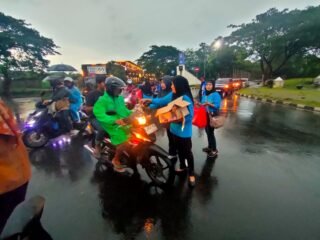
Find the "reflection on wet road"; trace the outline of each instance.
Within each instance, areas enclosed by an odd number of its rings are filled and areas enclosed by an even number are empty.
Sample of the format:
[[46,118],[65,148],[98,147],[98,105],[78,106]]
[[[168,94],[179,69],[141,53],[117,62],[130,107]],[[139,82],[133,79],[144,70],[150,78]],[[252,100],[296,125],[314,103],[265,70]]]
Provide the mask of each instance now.
[[[167,193],[151,186],[144,175],[132,177],[124,176],[110,172],[102,174],[95,170],[95,161],[83,147],[83,139],[73,139],[71,146],[59,150],[48,148],[31,151],[30,156],[33,168],[33,175],[28,192],[28,196],[39,194],[47,198],[43,219],[43,225],[55,239],[189,239],[320,239],[320,125],[320,116],[310,112],[299,111],[281,106],[259,103],[250,100],[234,97],[222,102],[222,111],[228,115],[225,127],[216,131],[220,156],[214,161],[209,159],[200,151],[206,144],[205,133],[195,128],[193,138],[197,184],[194,190],[189,190],[184,177],[177,178],[173,189]],[[167,149],[167,139],[162,131],[158,139],[158,144]]]

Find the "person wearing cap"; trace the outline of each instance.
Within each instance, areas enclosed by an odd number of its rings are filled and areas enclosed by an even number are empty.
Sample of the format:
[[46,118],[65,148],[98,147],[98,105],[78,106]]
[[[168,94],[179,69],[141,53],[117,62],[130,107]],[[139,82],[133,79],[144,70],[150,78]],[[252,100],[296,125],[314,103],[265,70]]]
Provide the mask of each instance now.
[[64,80],[64,84],[68,89],[70,92],[69,100],[70,102],[70,111],[71,117],[73,122],[78,123],[80,123],[80,117],[79,113],[82,103],[82,98],[80,90],[75,86],[74,81],[71,77],[66,77]]
[[31,170],[28,153],[23,143],[16,121],[12,112],[0,98],[0,234],[8,218],[11,214],[15,207],[25,199],[28,183],[31,177]]

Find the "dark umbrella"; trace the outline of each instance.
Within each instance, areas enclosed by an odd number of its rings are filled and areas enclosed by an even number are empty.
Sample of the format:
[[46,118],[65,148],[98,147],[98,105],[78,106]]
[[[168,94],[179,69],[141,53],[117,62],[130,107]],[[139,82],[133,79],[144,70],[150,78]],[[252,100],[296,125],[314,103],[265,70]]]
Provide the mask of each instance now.
[[56,64],[58,65],[53,65],[48,68],[48,72],[71,72],[78,71],[75,68],[69,65],[63,64]]

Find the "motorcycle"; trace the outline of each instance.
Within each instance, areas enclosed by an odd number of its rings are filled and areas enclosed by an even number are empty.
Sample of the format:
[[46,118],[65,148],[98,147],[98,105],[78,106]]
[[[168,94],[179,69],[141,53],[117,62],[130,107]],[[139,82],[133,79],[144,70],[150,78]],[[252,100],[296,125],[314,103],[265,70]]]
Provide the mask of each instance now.
[[[42,104],[42,101],[36,104],[36,110],[29,115],[24,125],[23,134],[23,141],[26,146],[30,148],[39,148],[44,146],[50,141],[48,140],[56,138],[60,136],[63,138],[58,139],[53,144],[53,146],[58,145],[62,145],[66,143],[70,143],[70,138],[62,136],[65,133],[60,130],[58,121],[55,118],[55,107],[54,103],[47,106]],[[80,111],[81,123],[82,124],[78,124],[79,128],[75,128],[82,133],[86,129],[88,122],[88,118],[86,114]]]
[[[123,152],[121,158],[121,163],[132,170],[137,174],[137,165],[140,164],[154,184],[160,187],[168,186],[174,182],[175,175],[174,166],[168,157],[170,155],[162,148],[155,144],[156,140],[156,132],[158,129],[155,123],[153,123],[151,115],[147,115],[138,104],[135,109],[139,109],[139,111],[134,112],[131,117],[124,120],[128,124],[127,127],[130,132],[130,135],[126,149]],[[101,144],[101,158],[97,164],[97,168],[113,168],[112,162],[111,162],[115,154],[116,148],[115,146],[111,144],[110,138],[107,135]],[[92,148],[89,149],[92,154],[95,145],[94,140],[95,133],[90,141],[92,141]],[[107,112],[108,115],[112,115],[117,114],[114,112]]]
[[128,109],[133,110],[136,105],[142,97],[142,94],[140,89],[134,89],[129,92],[125,92],[124,95],[125,103]]
[[43,212],[45,201],[43,197],[39,196],[35,196],[28,200],[21,203],[16,207],[11,215],[8,220],[0,236],[0,239],[7,240],[17,240],[21,239],[38,240],[38,239],[45,240],[52,240],[52,238],[46,230],[42,227],[41,222],[41,217]]

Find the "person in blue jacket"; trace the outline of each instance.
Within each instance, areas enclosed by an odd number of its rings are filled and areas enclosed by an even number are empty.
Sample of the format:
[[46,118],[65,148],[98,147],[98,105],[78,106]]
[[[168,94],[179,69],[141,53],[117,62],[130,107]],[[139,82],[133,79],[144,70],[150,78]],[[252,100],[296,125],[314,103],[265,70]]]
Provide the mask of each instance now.
[[[189,179],[188,177],[190,187],[193,187],[195,184],[194,163],[194,159],[192,151],[192,139],[191,141],[192,133],[192,122],[194,110],[193,108],[194,104],[192,94],[187,79],[181,76],[177,76],[172,79],[172,83],[171,87],[173,91],[162,98],[147,99],[143,102],[150,102],[150,108],[156,109],[165,106],[172,101],[182,96],[184,101],[191,103],[188,106],[189,114],[185,117],[184,121],[178,122],[174,122],[170,123],[170,131],[173,135],[173,139],[178,155],[180,163],[180,171],[185,171],[188,169]],[[187,160],[188,168],[187,167],[184,160]],[[172,161],[176,161],[176,159]]]
[[221,97],[219,93],[215,91],[214,83],[215,82],[210,80],[206,82],[205,94],[202,97],[201,104],[205,106],[207,111],[207,124],[206,128],[205,128],[208,140],[208,147],[207,147],[202,150],[207,153],[209,157],[216,157],[218,153],[216,142],[216,139],[214,133],[214,128],[210,126],[210,121],[209,116],[216,116],[220,113],[219,112],[221,101]]
[[69,100],[70,102],[70,110],[71,118],[74,123],[80,123],[80,117],[79,113],[82,103],[82,98],[80,90],[74,85],[74,82],[72,78],[71,77],[67,77],[64,79],[64,83],[70,92]]

